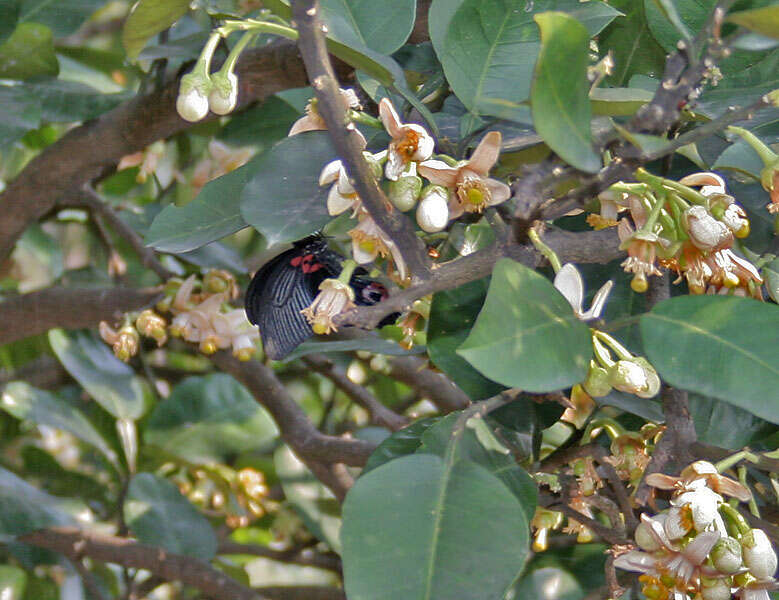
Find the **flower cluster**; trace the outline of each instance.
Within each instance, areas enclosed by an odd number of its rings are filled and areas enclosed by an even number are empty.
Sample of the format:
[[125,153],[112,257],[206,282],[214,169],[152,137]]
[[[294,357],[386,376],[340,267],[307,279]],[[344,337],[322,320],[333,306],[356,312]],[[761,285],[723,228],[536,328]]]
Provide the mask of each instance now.
[[[600,194],[601,212],[588,216],[588,221],[597,228],[616,225],[622,248],[629,255],[622,265],[625,271],[634,275],[631,286],[635,292],[646,292],[649,276],[662,274],[659,267],[666,267],[674,270],[687,281],[690,294],[729,294],[763,299],[760,287],[763,281],[755,266],[732,251],[734,240],[749,235],[750,225],[745,212],[726,191],[724,181],[716,173],[698,173],[690,175],[677,182],[654,176],[640,169],[637,173],[638,183],[619,183]],[[617,220],[618,214],[626,210],[631,217]],[[698,192],[689,186],[701,186]]]
[[194,274],[184,280],[172,278],[165,285],[165,297],[156,305],[159,312],[169,312],[174,316],[169,326],[164,317],[153,310],[147,309],[137,315],[127,315],[122,326],[117,331],[104,321],[99,326],[101,337],[112,346],[115,355],[126,362],[139,351],[141,335],[155,339],[159,347],[165,344],[169,335],[199,344],[199,349],[206,354],[212,354],[219,349],[231,348],[234,355],[241,360],[249,360],[256,351],[255,343],[259,336],[258,330],[247,321],[244,309],[236,309],[229,307],[228,301],[236,298],[238,290],[234,277],[226,271],[210,270],[201,280]]
[[713,464],[700,460],[684,469],[678,478],[655,473],[646,477],[647,483],[657,488],[672,490],[670,507],[651,517],[644,514],[634,536],[637,549],[615,549],[615,567],[639,573],[644,595],[651,600],[689,600],[696,597],[705,600],[729,600],[732,596],[744,600],[769,600],[768,590],[778,588],[774,577],[777,567],[777,557],[764,531],[750,528],[738,511],[724,501],[722,493],[743,501],[750,499],[750,491],[737,482],[719,474]]

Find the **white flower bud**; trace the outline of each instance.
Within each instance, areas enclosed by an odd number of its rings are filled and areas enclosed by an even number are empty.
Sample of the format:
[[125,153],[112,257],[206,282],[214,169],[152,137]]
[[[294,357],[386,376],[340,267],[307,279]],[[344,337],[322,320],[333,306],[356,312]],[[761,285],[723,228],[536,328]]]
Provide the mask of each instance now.
[[417,222],[422,230],[429,233],[440,231],[446,228],[449,219],[448,192],[445,188],[436,185],[428,187],[419,203],[416,214]]
[[236,75],[233,73],[222,74],[220,71],[211,76],[211,80],[213,85],[209,95],[209,105],[212,112],[219,115],[226,115],[233,111],[237,103],[238,83]]
[[710,251],[730,246],[732,242],[733,235],[726,225],[716,219],[702,206],[695,205],[689,208],[685,214],[689,236],[694,245],[700,249],[706,251]]
[[719,578],[713,579],[702,578],[701,583],[701,589],[700,589],[703,600],[731,600],[731,595],[730,587],[728,580]]
[[715,545],[712,549],[710,556],[716,569],[721,573],[728,575],[733,574],[740,570],[742,563],[742,550],[737,540],[731,537],[722,537]]
[[201,120],[208,114],[209,106],[209,101],[208,96],[211,88],[211,84],[210,80],[195,73],[190,73],[183,76],[180,84],[179,93],[176,104],[177,111],[182,118],[188,121],[193,122]]
[[755,577],[759,579],[768,578],[773,576],[777,569],[777,556],[773,549],[769,539],[763,530],[759,529],[752,529],[741,538],[742,551],[744,564]]
[[660,543],[651,532],[651,527],[646,522],[641,521],[635,530],[634,537],[637,544],[642,550],[649,552],[654,552],[658,550],[663,546]]
[[401,212],[405,212],[413,208],[416,203],[422,188],[422,179],[418,176],[413,175],[409,176],[402,176],[396,181],[389,182],[389,198],[395,207]]
[[628,360],[620,360],[610,368],[610,383],[617,390],[636,395],[643,398],[653,397],[659,391],[660,383],[659,377],[653,367],[643,357],[634,357]]
[[741,238],[745,237],[749,234],[750,224],[744,209],[736,203],[731,203],[725,210],[722,216],[722,222],[734,233],[736,237]]

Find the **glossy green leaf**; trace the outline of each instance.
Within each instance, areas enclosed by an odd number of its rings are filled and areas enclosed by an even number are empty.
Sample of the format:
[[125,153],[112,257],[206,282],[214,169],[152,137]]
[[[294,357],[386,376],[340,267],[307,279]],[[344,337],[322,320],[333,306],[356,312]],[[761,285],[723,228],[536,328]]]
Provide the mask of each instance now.
[[[261,153],[286,136],[294,121],[301,116],[301,112],[284,100],[276,96],[272,96],[260,104],[249,108],[232,116],[230,121],[219,133],[218,138],[231,146],[251,145],[257,147]],[[310,93],[309,97],[313,97],[313,92],[308,88]]]
[[0,597],[4,600],[23,600],[27,581],[27,576],[25,571],[17,566],[5,565],[0,565]]
[[247,226],[240,209],[242,192],[263,157],[261,154],[239,168],[213,180],[208,182],[192,201],[181,207],[171,204],[165,207],[154,219],[145,237],[145,243],[160,251],[178,253],[191,251],[236,232]]
[[763,35],[775,38],[779,38],[779,6],[770,6],[760,8],[731,13],[728,15],[727,20],[747,28],[753,31]]
[[694,394],[689,394],[689,401],[690,413],[693,419],[698,439],[701,442],[736,451],[752,444],[764,436],[776,431],[776,428],[764,420],[757,417],[748,411],[723,401]]
[[519,500],[528,525],[534,514],[537,502],[537,491],[536,484],[527,472],[519,466],[511,453],[495,436],[491,428],[493,424],[489,419],[485,420],[479,416],[472,417],[463,425],[464,429],[460,435],[454,435],[455,428],[459,426],[460,412],[445,416],[425,430],[421,438],[422,444],[416,452],[421,453],[432,453],[444,458],[451,452],[455,460],[467,459],[481,466],[500,479],[504,484]]
[[241,213],[246,222],[261,232],[270,245],[297,240],[323,227],[330,219],[326,206],[327,187],[319,187],[318,180],[322,168],[336,156],[327,132],[315,131],[296,135],[282,140],[261,156],[257,161],[253,161],[241,197]]
[[49,77],[56,76],[59,71],[59,64],[54,52],[52,31],[47,27],[36,23],[21,23],[0,47],[0,78],[25,80],[40,77]]
[[470,334],[457,352],[484,375],[497,382],[531,392],[545,392],[562,389],[583,380],[586,375],[592,350],[589,328],[576,318],[570,305],[546,278],[532,270],[509,259],[501,259],[495,266],[485,303]]
[[217,543],[216,536],[210,524],[180,492],[174,484],[167,480],[150,473],[139,473],[132,478],[128,487],[124,505],[124,517],[128,527],[140,542],[161,547],[170,552],[194,557],[204,560],[210,560],[215,555]]
[[625,17],[615,19],[599,36],[599,46],[612,52],[615,65],[612,74],[605,80],[610,84],[620,86],[627,85],[633,75],[639,74],[658,77],[662,75],[665,63],[666,52],[656,41],[650,31],[646,20],[643,2],[635,0],[611,0],[610,5],[624,13]]
[[431,38],[448,80],[458,97],[471,112],[511,119],[521,119],[524,113],[521,103],[529,98],[533,68],[540,49],[540,38],[533,17],[541,12],[553,10],[565,12],[585,25],[590,35],[595,35],[620,13],[603,2],[594,1],[582,3],[577,0],[536,0],[530,4],[523,0],[466,0],[461,3],[436,0],[431,7]]
[[428,353],[433,364],[444,372],[474,401],[488,398],[502,391],[505,387],[486,378],[457,353],[457,349],[466,339],[484,303],[490,279],[486,278],[450,290],[436,293],[433,298],[428,326]]
[[776,357],[776,335],[779,330],[779,307],[746,298],[711,296],[684,296],[663,301],[641,317],[640,328],[647,357],[665,381],[671,385],[729,402],[773,423],[779,423],[777,392],[779,388],[779,363]]
[[65,122],[80,121],[92,119],[112,109],[133,96],[125,93],[104,94],[86,85],[71,81],[54,80],[42,82],[26,83],[23,87],[40,100],[42,109],[42,119],[53,122]]
[[590,85],[587,78],[588,52],[588,32],[581,23],[563,13],[549,12],[536,15],[535,19],[541,31],[542,45],[536,65],[531,93],[531,105],[535,129],[549,146],[562,158],[576,168],[589,173],[600,170],[601,162],[593,147],[590,127],[591,109],[588,94]]
[[63,366],[106,411],[118,418],[135,420],[143,415],[149,390],[141,378],[135,375],[133,369],[114,356],[110,347],[101,340],[86,332],[73,332],[67,333],[60,329],[52,329],[48,335],[51,346]]
[[105,0],[21,0],[19,20],[38,23],[48,26],[57,37],[64,36],[74,32],[99,8],[105,4]]
[[189,377],[176,386],[170,396],[156,405],[148,420],[145,430],[145,441],[189,462],[200,463],[223,462],[231,455],[247,451],[264,449],[277,437],[277,429],[272,419],[244,387],[229,375],[220,373],[201,377]]
[[282,486],[285,497],[304,522],[308,530],[322,541],[327,543],[335,552],[341,554],[341,542],[340,533],[341,527],[340,506],[333,495],[307,468],[285,444],[274,453],[274,465]]
[[0,467],[0,541],[7,542],[16,537],[45,527],[67,525],[73,522],[64,510],[60,499],[42,492],[8,470]]
[[705,115],[714,118],[727,112],[730,106],[743,106],[753,103],[763,95],[779,88],[779,48],[758,61],[755,52],[746,53],[753,59],[745,68],[738,69],[724,77],[717,86],[706,90],[699,102],[697,109]]
[[653,94],[639,88],[596,88],[590,92],[589,96],[593,115],[618,116],[629,116],[634,114],[642,106],[652,99]]
[[421,445],[423,433],[436,422],[438,418],[426,418],[415,422],[395,432],[380,443],[371,455],[361,473],[362,475],[392,460],[415,453]]
[[416,454],[391,461],[359,478],[348,494],[343,508],[344,522],[342,534],[345,589],[350,600],[394,600],[398,598],[480,600],[501,598],[521,569],[529,550],[529,538],[526,518],[519,501],[498,478],[482,467],[467,460],[446,461],[432,454]]
[[0,146],[6,146],[23,137],[29,131],[39,127],[41,116],[41,107],[40,100],[25,89],[19,86],[0,86]]
[[81,440],[97,448],[110,461],[116,466],[117,462],[116,454],[103,437],[81,411],[66,401],[44,390],[37,389],[24,382],[16,381],[8,384],[3,391],[0,401],[0,408],[17,418],[69,432]]
[[139,0],[134,6],[125,22],[122,34],[123,44],[130,58],[135,58],[143,48],[150,37],[168,28],[187,12],[190,4],[189,0]]
[[762,273],[764,277],[767,291],[770,297],[779,305],[779,257],[764,266]]
[[348,26],[366,47],[383,54],[390,54],[402,46],[410,35],[416,15],[416,0],[394,0],[390,3],[381,3],[370,0],[323,0],[320,4],[322,11],[322,18],[328,26],[328,33],[341,41],[345,36],[341,29]]

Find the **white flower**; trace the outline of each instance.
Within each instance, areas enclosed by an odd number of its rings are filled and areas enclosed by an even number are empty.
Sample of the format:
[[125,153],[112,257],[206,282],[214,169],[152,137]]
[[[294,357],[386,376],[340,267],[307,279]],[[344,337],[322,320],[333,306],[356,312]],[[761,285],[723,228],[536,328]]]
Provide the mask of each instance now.
[[741,538],[743,560],[745,565],[756,578],[761,579],[769,578],[773,577],[777,569],[777,556],[768,537],[764,531],[760,529],[752,529]]
[[748,489],[736,481],[720,474],[714,465],[706,461],[697,461],[684,468],[678,477],[666,475],[661,473],[654,473],[647,475],[646,480],[647,484],[658,489],[675,490],[676,494],[680,494],[697,488],[693,483],[698,480],[703,480],[709,488],[720,494],[728,495],[736,498],[741,501],[746,502],[752,497]]
[[435,184],[442,185],[454,191],[450,205],[450,218],[457,218],[465,212],[481,212],[487,207],[499,204],[507,200],[511,196],[510,188],[504,183],[488,177],[489,172],[499,158],[502,138],[500,132],[493,131],[486,134],[474,151],[470,159],[456,167],[452,167],[441,161],[432,160],[421,163],[418,168],[419,173]]
[[576,316],[581,320],[589,320],[599,318],[602,312],[613,284],[611,280],[606,282],[595,295],[590,310],[583,311],[584,287],[582,278],[577,268],[572,263],[565,263],[555,277],[554,286],[566,299],[572,307]]
[[392,181],[396,181],[410,161],[426,161],[432,154],[435,142],[428,132],[421,126],[414,124],[407,124],[403,123],[391,102],[388,98],[383,98],[379,104],[379,115],[387,131],[392,138],[388,151],[388,158],[385,170],[386,177]]
[[347,284],[335,279],[326,279],[319,286],[320,291],[310,306],[301,311],[312,326],[312,330],[317,334],[327,334],[338,329],[332,319],[337,315],[355,306],[354,301],[354,290]]
[[176,104],[177,111],[182,118],[190,122],[195,122],[201,120],[208,114],[209,108],[209,94],[211,90],[211,82],[209,78],[195,73],[188,73],[181,78],[180,86]]
[[696,247],[706,252],[718,249],[730,247],[733,242],[733,234],[727,225],[713,217],[704,206],[695,205],[688,208],[684,215],[684,219],[691,240]]
[[233,309],[224,313],[213,314],[211,321],[213,329],[218,339],[216,344],[220,347],[232,346],[233,355],[242,360],[249,360],[255,352],[254,341],[259,338],[259,331],[248,321],[244,309]]
[[419,202],[416,213],[416,219],[419,226],[422,230],[429,233],[441,231],[446,228],[449,220],[449,208],[448,204],[449,194],[447,189],[441,186],[430,186]]
[[706,480],[698,479],[686,486],[686,491],[676,495],[671,499],[671,504],[676,507],[686,508],[690,510],[693,525],[696,531],[700,532],[713,527],[724,535],[727,531],[718,509],[723,500],[721,496],[706,486]]
[[[324,121],[317,111],[317,101],[313,97],[307,104],[305,108],[305,115],[297,120],[292,126],[287,136],[292,136],[307,131],[326,130],[326,125]],[[350,109],[359,110],[361,107],[358,99],[353,89],[339,89],[341,96]],[[366,143],[363,135],[356,128],[354,129],[361,138],[364,147]]]
[[700,193],[704,196],[710,196],[714,194],[725,194],[725,182],[720,176],[712,172],[701,172],[688,175],[678,181],[683,185],[690,186],[701,186]]
[[399,249],[392,239],[382,231],[368,214],[360,214],[358,225],[348,233],[352,238],[352,252],[354,260],[359,264],[365,264],[374,261],[377,256],[387,257],[391,256],[401,280],[405,280],[408,274],[405,262]]
[[211,75],[212,88],[209,94],[209,106],[212,112],[218,115],[227,115],[235,108],[237,100],[238,88],[238,83],[237,76],[231,72],[224,74],[220,72]]
[[[319,177],[319,187],[332,184],[328,194],[327,203],[328,213],[332,216],[336,216],[350,209],[353,211],[352,217],[356,216],[361,207],[361,200],[352,184],[344,166],[341,160],[334,160],[324,166]],[[375,154],[363,151],[363,155],[377,178],[381,175],[380,161],[384,159],[386,151]]]

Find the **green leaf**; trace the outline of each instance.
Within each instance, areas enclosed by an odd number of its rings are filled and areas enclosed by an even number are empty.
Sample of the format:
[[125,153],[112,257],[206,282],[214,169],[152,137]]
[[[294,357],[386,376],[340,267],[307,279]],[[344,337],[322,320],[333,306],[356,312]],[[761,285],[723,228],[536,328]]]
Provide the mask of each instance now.
[[0,78],[25,80],[37,77],[43,77],[56,76],[59,71],[59,66],[54,50],[52,32],[48,27],[34,23],[21,23],[12,34],[0,47]]
[[8,86],[0,85],[0,146],[7,146],[22,137],[29,131],[39,128],[41,115],[41,104],[39,99],[20,86]]
[[772,261],[763,267],[762,274],[765,280],[766,289],[770,297],[779,305],[779,256]]
[[697,435],[699,441],[735,451],[752,444],[763,436],[776,431],[775,427],[745,410],[722,401],[690,393],[689,398],[690,412],[694,422]]
[[122,40],[129,58],[135,58],[145,45],[149,38],[169,27],[187,12],[190,4],[189,0],[139,0],[134,6],[125,22],[122,34]]
[[540,38],[533,19],[535,14],[551,10],[563,11],[582,22],[591,35],[595,35],[620,13],[603,2],[582,3],[577,0],[535,0],[532,4],[522,0],[466,0],[459,4],[442,0],[436,0],[431,6],[431,38],[448,80],[457,96],[471,112],[521,121],[524,113],[521,103],[529,97],[533,68],[540,49]]
[[204,560],[209,560],[215,556],[217,541],[216,536],[210,524],[180,492],[176,486],[167,480],[149,473],[140,473],[131,478],[124,505],[124,518],[129,528],[140,542],[159,546],[173,553],[191,556]]
[[[57,495],[78,497],[84,501],[94,501],[107,504],[106,494],[111,492],[105,483],[80,472],[64,468],[53,455],[42,449],[32,445],[25,445],[20,452],[26,473],[34,473],[37,480],[41,482],[47,492]],[[105,471],[100,470],[99,476],[104,476]]]
[[728,15],[727,20],[747,28],[763,35],[775,38],[779,38],[779,6],[769,6],[766,7],[732,13]]
[[[416,15],[416,0],[395,0],[390,3],[381,3],[363,0],[321,0],[322,19],[328,27],[328,33],[341,41],[350,34],[356,35],[367,48],[383,54],[391,54],[405,43],[412,30]],[[350,29],[349,34],[341,30],[346,26]]]
[[115,417],[122,419],[136,420],[142,416],[145,410],[145,404],[149,391],[142,379],[134,374],[133,369],[114,356],[109,346],[86,332],[75,332],[67,333],[60,329],[52,329],[48,335],[51,346],[63,366],[103,408]]
[[692,37],[687,27],[681,18],[674,4],[669,0],[653,0],[654,4],[658,10],[682,38],[689,41]]
[[576,168],[588,172],[597,172],[601,165],[600,157],[593,150],[590,126],[591,110],[588,94],[589,86],[586,73],[588,61],[588,32],[581,23],[563,13],[548,12],[536,15],[535,19],[541,31],[542,45],[536,65],[531,93],[531,105],[535,129],[549,146],[562,158]]
[[461,435],[455,436],[454,431],[461,413],[457,412],[447,415],[428,428],[422,435],[422,444],[416,453],[432,453],[444,458],[451,451],[454,460],[467,459],[481,466],[500,479],[504,484],[518,499],[524,512],[528,526],[535,512],[537,501],[537,491],[536,484],[526,471],[519,466],[509,450],[498,441],[491,430],[492,423],[478,416],[471,417],[465,424],[464,430]]
[[638,74],[660,77],[664,69],[666,53],[652,36],[646,21],[643,2],[632,0],[611,0],[610,5],[625,14],[624,18],[615,19],[599,36],[600,48],[607,49],[613,53],[615,66],[612,75],[605,80],[610,84],[620,86],[627,85],[633,75]]
[[156,405],[147,422],[145,433],[145,441],[187,461],[201,464],[225,461],[230,455],[265,448],[276,438],[278,432],[275,424],[266,411],[258,404],[247,390],[229,375],[219,373],[200,377],[189,377],[177,385],[169,397]]
[[285,138],[264,154],[257,161],[253,161],[241,197],[241,213],[246,222],[255,227],[271,245],[297,240],[323,227],[330,219],[326,206],[327,187],[320,187],[317,182],[323,166],[336,157],[327,132],[312,131]]
[[17,418],[27,420],[71,433],[79,439],[97,448],[114,465],[118,464],[116,453],[82,412],[67,402],[46,391],[37,389],[20,380],[8,384],[3,391],[0,403],[0,408]]
[[15,28],[17,23],[20,11],[20,4],[21,0],[7,0],[0,3],[0,45],[11,35]]
[[[719,116],[727,112],[730,106],[744,106],[754,102],[765,94],[771,92],[779,87],[779,50],[775,50],[758,62],[756,58],[746,66],[729,74],[715,87],[705,91],[697,108],[701,113],[712,118]],[[749,52],[749,57],[755,57],[755,53]]]
[[316,479],[307,468],[285,444],[274,453],[274,465],[286,498],[304,522],[308,530],[320,540],[327,543],[335,552],[341,554],[341,540],[339,535],[341,528],[340,508],[333,494]]
[[466,360],[457,354],[457,349],[466,339],[484,303],[490,279],[486,278],[447,291],[435,293],[431,307],[427,343],[429,356],[434,365],[446,373],[474,401],[489,398],[506,388],[486,378],[469,364]]
[[19,20],[38,23],[48,26],[57,37],[65,36],[75,31],[99,8],[105,4],[105,0],[22,0]]
[[[246,145],[256,146],[261,153],[286,136],[291,126],[301,113],[289,103],[276,96],[272,96],[260,104],[238,113],[231,117],[230,122],[220,131],[218,138],[228,144],[237,146]],[[314,94],[307,88],[310,92],[310,98]]]
[[640,328],[647,357],[662,377],[670,385],[729,402],[773,423],[779,423],[779,415],[776,392],[779,388],[779,363],[776,358],[776,333],[779,329],[779,307],[745,298],[712,296],[683,296],[661,302],[640,318]]
[[44,82],[26,83],[22,87],[40,100],[42,108],[42,118],[47,121],[56,122],[67,122],[88,120],[96,117],[114,108],[132,96],[126,93],[104,94],[86,85],[71,81],[53,80]]
[[652,100],[653,94],[639,88],[596,88],[589,93],[593,115],[619,116],[631,116],[642,106]]
[[545,392],[562,389],[585,379],[592,351],[590,329],[576,318],[570,305],[546,278],[532,270],[509,259],[501,259],[495,266],[484,306],[470,334],[457,352],[484,375],[497,382],[531,392]]
[[361,473],[361,476],[378,467],[390,461],[400,457],[415,453],[422,443],[422,434],[430,427],[437,422],[437,418],[432,417],[419,420],[397,431],[382,441],[369,458]]
[[72,523],[71,518],[62,510],[62,501],[39,490],[4,468],[0,467],[0,541],[5,542],[11,541],[15,537],[43,528],[53,526],[68,525]]
[[396,459],[360,477],[348,494],[343,508],[344,522],[342,534],[345,589],[350,600],[394,600],[398,598],[480,600],[501,598],[521,569],[529,551],[529,537],[526,517],[520,503],[498,478],[482,467],[467,460],[445,462],[436,455],[417,454]]
[[154,219],[145,237],[145,244],[160,251],[178,253],[191,251],[245,228],[247,224],[241,214],[241,194],[264,155],[258,155],[241,167],[207,183],[192,201],[181,207],[171,204],[165,207]]
[[0,597],[4,600],[23,600],[27,581],[27,576],[24,570],[11,565],[0,565]]

